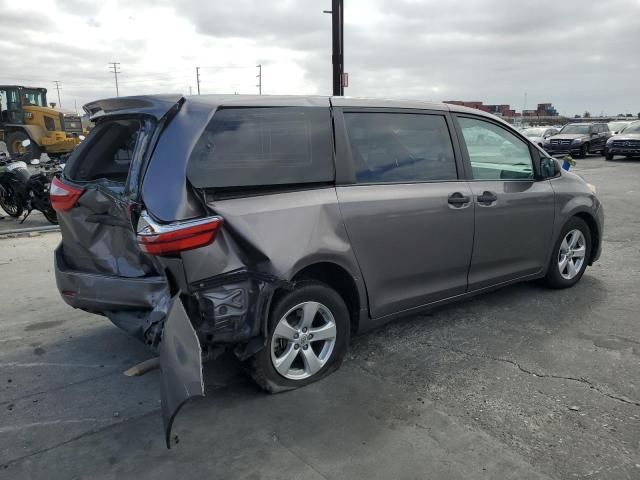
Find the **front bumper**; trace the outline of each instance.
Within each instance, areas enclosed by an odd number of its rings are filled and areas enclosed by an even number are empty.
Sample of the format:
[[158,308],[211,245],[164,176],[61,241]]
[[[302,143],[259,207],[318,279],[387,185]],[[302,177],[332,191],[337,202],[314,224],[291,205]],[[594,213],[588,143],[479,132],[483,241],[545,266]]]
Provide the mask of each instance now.
[[544,145],[543,148],[545,151],[551,155],[568,154],[578,154],[583,144],[579,144],[575,145],[571,144],[569,145]]
[[625,147],[611,146],[607,146],[605,151],[609,154],[614,155],[621,155],[640,156],[640,147]]

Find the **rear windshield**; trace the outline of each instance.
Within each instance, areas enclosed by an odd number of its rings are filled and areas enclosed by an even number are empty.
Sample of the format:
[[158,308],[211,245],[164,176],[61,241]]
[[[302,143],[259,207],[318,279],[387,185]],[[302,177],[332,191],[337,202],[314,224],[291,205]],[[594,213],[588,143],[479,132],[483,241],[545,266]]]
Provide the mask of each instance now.
[[136,119],[108,120],[96,126],[86,140],[82,142],[68,161],[68,166],[65,172],[66,176],[72,180],[79,181],[92,181],[102,179],[125,183],[142,126],[141,121]]
[[271,108],[239,108],[218,110],[207,127],[190,155],[187,170],[188,179],[195,188],[224,189],[292,184],[330,182],[334,179],[332,151],[331,119],[329,109],[318,107],[275,107]]

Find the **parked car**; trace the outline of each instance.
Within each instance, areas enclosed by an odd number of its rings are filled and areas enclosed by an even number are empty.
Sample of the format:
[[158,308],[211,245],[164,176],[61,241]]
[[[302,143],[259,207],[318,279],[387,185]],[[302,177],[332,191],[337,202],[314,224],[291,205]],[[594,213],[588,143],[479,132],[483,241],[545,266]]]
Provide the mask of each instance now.
[[522,133],[531,141],[537,144],[538,146],[543,147],[544,141],[548,138],[558,133],[558,129],[547,127],[532,127],[525,129]]
[[608,123],[608,126],[613,135],[619,134],[620,133],[628,126],[632,123],[634,122],[630,121],[613,121]]
[[606,145],[605,160],[612,160],[617,155],[623,155],[630,159],[636,157],[640,157],[640,121],[636,121],[627,126],[621,134],[615,135],[609,139]]
[[572,123],[564,126],[557,135],[552,136],[545,141],[543,147],[547,152],[553,155],[560,154],[571,154],[584,159],[588,153],[604,153],[606,142],[612,136],[606,123]]
[[85,107],[97,124],[69,159],[61,179],[54,180],[51,197],[59,217],[62,240],[55,253],[55,276],[62,298],[71,306],[102,315],[159,351],[162,374],[162,409],[168,441],[174,416],[187,399],[204,394],[202,364],[224,347],[248,363],[255,381],[273,393],[314,382],[338,368],[344,357],[352,335],[402,316],[520,281],[541,279],[552,288],[572,287],[600,254],[604,213],[593,187],[576,175],[561,170],[557,162],[506,123],[475,109],[424,102],[310,97],[230,96],[169,97],[165,96],[125,97],[93,102]]

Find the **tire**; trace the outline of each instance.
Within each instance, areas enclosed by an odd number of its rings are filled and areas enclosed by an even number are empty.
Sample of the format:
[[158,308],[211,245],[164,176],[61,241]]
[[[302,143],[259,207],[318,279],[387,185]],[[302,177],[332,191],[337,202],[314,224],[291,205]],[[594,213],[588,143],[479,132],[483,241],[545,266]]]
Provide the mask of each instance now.
[[0,186],[0,206],[6,213],[12,217],[17,218],[21,216],[23,212],[23,208],[18,194],[10,184],[4,184]]
[[578,158],[582,159],[586,158],[586,157],[589,152],[589,145],[586,143],[580,147],[579,155],[578,153]]
[[[276,298],[269,316],[266,346],[250,359],[250,372],[255,381],[264,389],[272,394],[301,387],[325,377],[340,366],[348,349],[350,333],[350,321],[349,312],[342,297],[326,284],[314,281],[297,282],[295,289],[284,293]],[[335,337],[331,340],[315,340],[308,336],[322,327],[329,336],[333,330]],[[309,325],[309,319],[312,319],[312,328],[304,330],[305,319]],[[311,313],[317,307],[315,315],[304,316],[304,309]],[[284,360],[277,369],[276,364],[278,359]],[[307,359],[320,359],[319,363]],[[289,368],[286,361],[292,359]],[[331,320],[335,328],[331,329]],[[286,334],[287,338],[278,334]]]
[[[571,287],[579,281],[585,272],[591,253],[591,234],[588,226],[585,221],[577,217],[572,217],[563,228],[559,236],[554,245],[544,282],[548,287],[558,289]],[[578,268],[575,268],[575,274],[571,276],[572,272],[566,267],[561,270],[562,260],[567,256],[562,253],[566,249],[564,243],[565,239],[569,237],[569,234],[578,231],[582,235],[584,250],[582,260]],[[576,266],[575,259],[580,257],[572,256],[567,263],[571,262]],[[579,241],[573,249],[579,251]]]
[[612,153],[606,152],[605,155],[605,160],[609,161],[613,160],[614,156]]
[[58,223],[57,215],[56,211],[51,208],[47,208],[42,211],[42,212],[47,221],[48,221],[52,224],[57,225]]
[[[14,160],[19,159],[28,163],[31,159],[40,159],[42,152],[39,146],[23,131],[15,131],[7,135],[7,148],[11,156]],[[25,140],[31,140],[31,145],[28,147],[26,152],[21,153],[18,146]]]

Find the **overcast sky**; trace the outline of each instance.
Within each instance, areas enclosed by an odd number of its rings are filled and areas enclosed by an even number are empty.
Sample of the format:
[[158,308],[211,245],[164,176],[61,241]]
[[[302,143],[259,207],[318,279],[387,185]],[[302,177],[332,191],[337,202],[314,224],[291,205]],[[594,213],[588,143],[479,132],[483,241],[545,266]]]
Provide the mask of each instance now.
[[[510,104],[521,111],[526,91],[528,108],[540,102],[552,102],[562,114],[589,112],[611,114],[640,112],[640,0],[345,0],[345,69],[350,75],[346,95],[443,100],[458,99]],[[201,93],[256,93],[256,64],[263,64],[263,94],[331,94],[331,17],[321,11],[331,8],[331,0],[39,0],[0,0],[1,52],[0,83],[16,83],[47,87],[50,101],[57,101],[53,80],[62,81],[62,106],[72,109],[94,99],[115,96],[114,76],[108,72],[108,61],[121,62],[120,95],[196,91],[195,66],[201,66]]]

